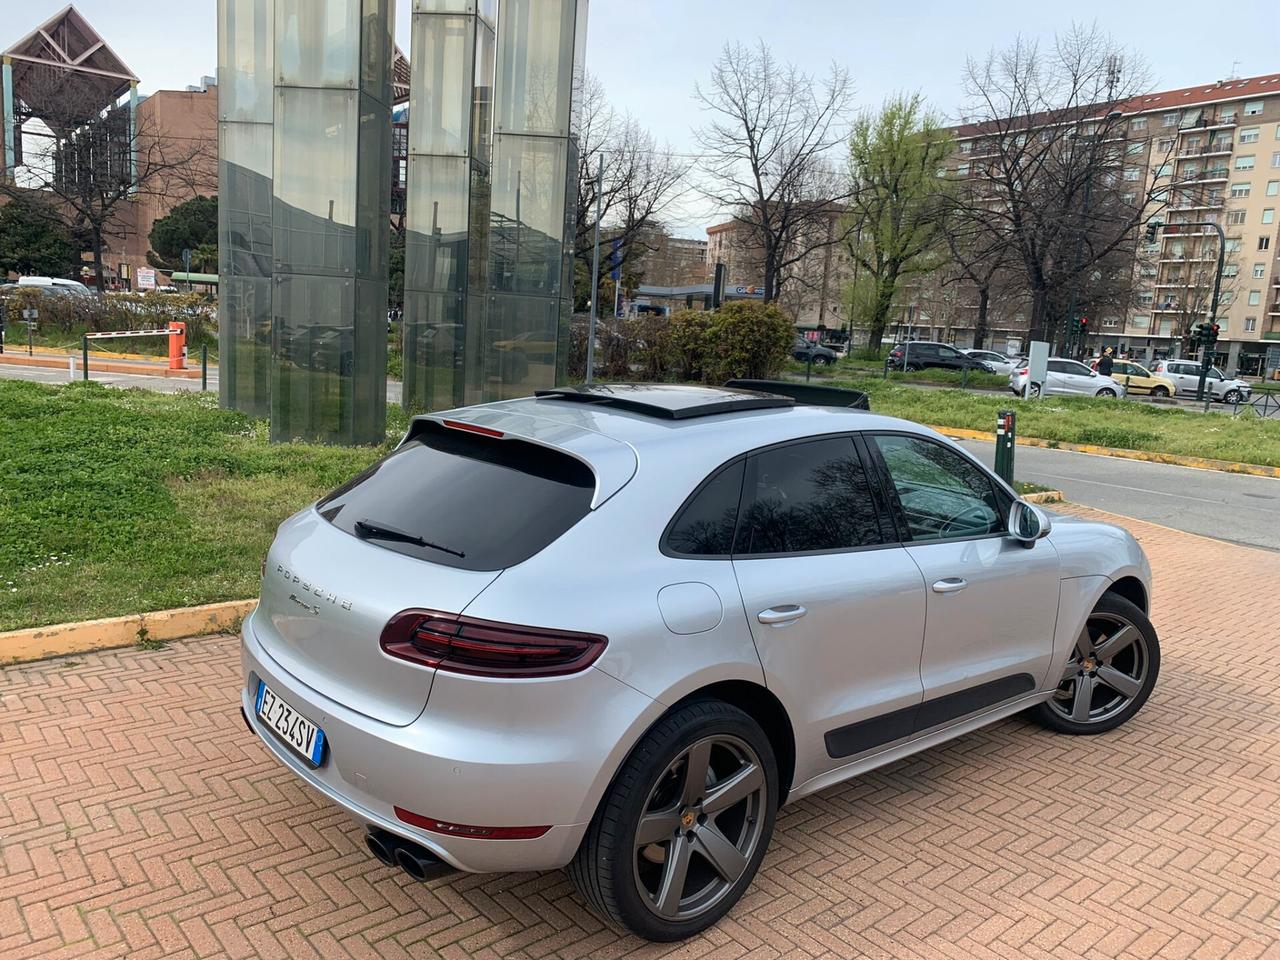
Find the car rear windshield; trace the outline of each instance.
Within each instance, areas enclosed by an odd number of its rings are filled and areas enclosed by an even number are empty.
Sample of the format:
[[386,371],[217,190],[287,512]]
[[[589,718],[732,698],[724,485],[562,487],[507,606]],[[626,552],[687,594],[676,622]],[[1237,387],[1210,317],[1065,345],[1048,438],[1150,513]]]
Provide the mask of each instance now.
[[589,512],[596,479],[588,466],[570,455],[518,439],[489,437],[425,422],[417,425],[410,439],[378,463],[318,503],[319,514],[343,531],[390,550],[434,563],[472,570],[499,570],[529,559],[565,532]]

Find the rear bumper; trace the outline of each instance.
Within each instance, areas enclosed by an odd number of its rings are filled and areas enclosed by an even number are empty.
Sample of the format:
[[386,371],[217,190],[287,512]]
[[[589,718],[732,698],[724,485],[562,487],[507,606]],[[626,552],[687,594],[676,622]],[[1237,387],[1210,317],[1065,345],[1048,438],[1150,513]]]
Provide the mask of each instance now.
[[[277,665],[257,640],[250,615],[243,626],[241,705],[249,726],[278,761],[317,792],[361,822],[414,841],[457,869],[476,873],[556,869],[571,861],[604,790],[634,739],[662,709],[656,703],[595,668],[555,682],[555,690],[538,689],[551,681],[494,682],[459,679],[432,687],[430,708],[408,726],[392,726],[373,720],[305,686]],[[329,752],[320,768],[310,768],[259,721],[254,712],[259,679],[324,730]],[[485,826],[551,826],[545,834],[533,840],[489,840],[441,835],[401,822],[393,811],[396,806],[442,821]]]

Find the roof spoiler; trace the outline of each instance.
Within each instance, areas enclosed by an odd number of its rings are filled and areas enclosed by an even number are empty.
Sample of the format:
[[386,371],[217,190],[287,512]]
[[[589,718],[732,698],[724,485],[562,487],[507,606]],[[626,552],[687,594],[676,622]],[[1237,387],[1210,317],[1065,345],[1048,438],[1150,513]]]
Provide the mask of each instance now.
[[725,383],[724,387],[757,391],[790,397],[799,405],[842,407],[870,411],[869,396],[864,392],[850,389],[785,381],[754,379],[731,379]]

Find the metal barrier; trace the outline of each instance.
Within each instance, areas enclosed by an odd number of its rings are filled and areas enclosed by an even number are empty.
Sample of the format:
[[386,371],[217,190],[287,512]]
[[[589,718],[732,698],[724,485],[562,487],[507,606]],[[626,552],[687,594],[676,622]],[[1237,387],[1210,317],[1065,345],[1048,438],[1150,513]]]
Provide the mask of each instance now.
[[[89,332],[82,336],[82,380],[89,381],[89,339],[108,339],[132,337],[159,336],[169,337],[169,370],[187,370],[186,322],[181,321],[171,321],[168,327],[139,330]],[[201,345],[201,391],[207,390],[208,360],[207,345]]]
[[1269,418],[1280,418],[1280,400],[1270,391],[1263,391],[1243,404],[1238,401],[1232,405],[1232,417],[1251,416],[1264,419]]

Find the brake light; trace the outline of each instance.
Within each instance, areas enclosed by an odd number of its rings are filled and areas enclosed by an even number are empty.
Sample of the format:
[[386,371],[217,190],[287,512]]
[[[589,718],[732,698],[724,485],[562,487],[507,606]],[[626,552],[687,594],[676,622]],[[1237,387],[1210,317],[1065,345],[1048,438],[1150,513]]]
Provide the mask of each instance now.
[[450,672],[481,676],[515,678],[565,675],[585,669],[599,657],[608,642],[605,637],[592,634],[500,623],[422,609],[409,609],[396,614],[385,626],[380,639],[381,648],[390,656]]
[[440,420],[442,425],[449,428],[473,433],[493,438],[504,438],[504,432],[460,421],[450,420]]
[[433,833],[475,839],[510,840],[535,839],[544,835],[551,829],[550,825],[544,826],[510,827],[488,827],[453,823],[434,819],[394,806],[394,812],[401,821]]

